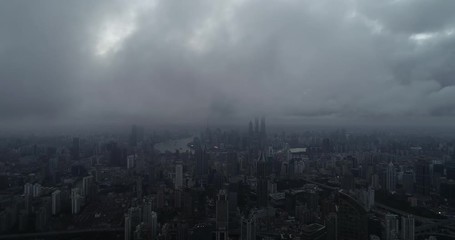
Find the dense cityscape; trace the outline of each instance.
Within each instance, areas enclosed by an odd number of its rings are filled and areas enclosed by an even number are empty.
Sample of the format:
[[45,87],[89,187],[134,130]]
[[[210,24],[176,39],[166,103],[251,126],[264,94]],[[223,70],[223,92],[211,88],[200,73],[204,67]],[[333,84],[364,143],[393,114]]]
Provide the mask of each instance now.
[[0,0],[0,240],[392,240],[455,240],[455,0],[57,0]]
[[267,129],[265,118],[256,118],[238,130],[209,128],[194,134],[187,130],[151,132],[135,124],[127,134],[40,137],[36,136],[1,138],[0,213],[0,239],[120,239],[129,240],[152,239],[205,239],[228,240],[278,239],[327,240],[343,239],[376,240],[453,239],[455,233],[455,142],[453,138],[424,136],[418,133],[402,133],[386,131],[352,132],[345,130],[306,130],[299,132],[272,132]]

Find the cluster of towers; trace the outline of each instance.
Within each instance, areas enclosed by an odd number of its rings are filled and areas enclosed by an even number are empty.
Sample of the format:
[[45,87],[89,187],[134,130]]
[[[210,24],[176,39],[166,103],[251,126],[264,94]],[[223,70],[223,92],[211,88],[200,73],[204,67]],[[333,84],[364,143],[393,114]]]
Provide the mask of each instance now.
[[256,117],[254,121],[254,126],[252,121],[249,122],[249,135],[250,137],[254,137],[265,138],[266,134],[265,117],[261,117],[260,124],[259,123],[259,118]]

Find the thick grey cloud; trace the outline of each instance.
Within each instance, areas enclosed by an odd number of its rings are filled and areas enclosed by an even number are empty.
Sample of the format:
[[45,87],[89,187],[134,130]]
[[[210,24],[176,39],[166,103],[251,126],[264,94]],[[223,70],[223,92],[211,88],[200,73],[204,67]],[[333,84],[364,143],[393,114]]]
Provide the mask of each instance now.
[[219,1],[203,0],[183,1],[179,0],[85,1],[11,1],[0,1],[0,121],[3,125],[44,123],[63,124],[100,124],[141,122],[158,123],[194,123],[215,120],[243,119],[259,113],[273,117],[347,118],[366,121],[370,119],[437,118],[452,118],[455,114],[455,60],[455,19],[451,9],[455,9],[454,1],[396,0],[375,1],[355,0],[345,1],[323,0],[241,0]]

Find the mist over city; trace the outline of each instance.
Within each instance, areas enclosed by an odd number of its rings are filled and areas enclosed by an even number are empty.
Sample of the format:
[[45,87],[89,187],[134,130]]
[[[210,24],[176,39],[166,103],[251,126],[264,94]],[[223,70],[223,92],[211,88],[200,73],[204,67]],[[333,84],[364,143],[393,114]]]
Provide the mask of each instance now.
[[1,0],[0,5],[0,239],[236,240],[455,240],[455,0],[222,0],[72,0]]

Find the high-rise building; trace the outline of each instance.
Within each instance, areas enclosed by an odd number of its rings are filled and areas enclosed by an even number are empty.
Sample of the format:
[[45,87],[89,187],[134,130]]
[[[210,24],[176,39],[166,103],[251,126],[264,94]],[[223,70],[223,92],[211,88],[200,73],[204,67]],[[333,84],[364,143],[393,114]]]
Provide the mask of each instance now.
[[158,234],[158,217],[156,212],[152,212],[151,217],[151,225],[152,235],[152,239],[156,239],[156,237]]
[[228,196],[226,191],[224,190],[220,190],[218,194],[218,198],[216,204],[216,240],[227,240],[228,238],[228,225],[229,221],[228,204]]
[[419,159],[415,164],[415,192],[419,194],[426,195],[428,195],[430,190],[431,182],[431,178],[430,167],[429,162],[424,159]]
[[42,187],[39,183],[35,183],[33,186],[33,197],[37,197],[41,196],[42,188]]
[[199,146],[196,150],[195,152],[196,164],[196,172],[195,174],[198,179],[200,179],[207,175],[208,173],[208,156],[206,147],[203,148]]
[[394,214],[386,214],[385,217],[385,233],[384,231],[385,240],[398,240],[398,235],[399,231],[398,224],[398,216]]
[[27,196],[33,196],[33,184],[29,183],[26,183],[24,186],[24,195]]
[[127,240],[131,240],[132,238],[132,227],[131,218],[128,213],[126,213],[124,219],[124,239]]
[[266,130],[265,117],[263,117],[261,118],[260,133],[261,137],[264,138],[266,137]]
[[133,169],[136,165],[136,155],[131,155],[127,156],[127,169]]
[[93,176],[86,176],[82,178],[82,195],[86,198],[88,198],[91,194],[91,190],[93,186]]
[[386,172],[386,190],[389,192],[393,192],[395,191],[396,183],[396,171],[394,166],[392,162],[390,162],[387,167]]
[[415,238],[415,224],[414,217],[411,215],[407,215],[409,216],[402,216],[401,219],[401,240],[414,240]]
[[363,206],[350,196],[342,192],[338,192],[338,229],[338,239],[363,240],[368,238],[368,221],[367,212]]
[[82,198],[80,194],[80,189],[78,188],[72,188],[71,191],[71,213],[74,214],[78,214],[80,211],[81,210]]
[[175,189],[178,189],[183,187],[183,165],[181,163],[177,163],[175,167]]
[[267,165],[265,159],[265,154],[261,152],[261,153],[257,162],[257,184],[256,188],[257,202],[258,207],[267,207],[268,203],[268,179],[266,178],[267,172]]
[[61,191],[59,190],[57,190],[53,192],[51,196],[52,200],[52,215],[58,215],[60,213],[61,207]]
[[241,240],[255,240],[256,238],[256,216],[254,211],[252,212],[250,212],[249,216],[241,218]]

